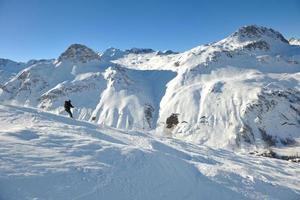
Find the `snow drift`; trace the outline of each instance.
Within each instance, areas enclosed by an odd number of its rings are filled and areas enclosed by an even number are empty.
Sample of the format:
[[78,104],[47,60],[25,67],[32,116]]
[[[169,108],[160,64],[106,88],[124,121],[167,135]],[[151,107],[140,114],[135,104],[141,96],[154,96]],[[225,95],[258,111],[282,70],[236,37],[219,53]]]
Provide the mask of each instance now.
[[58,200],[73,199],[91,200],[98,199],[168,199],[229,199],[297,199],[300,194],[300,174],[298,163],[290,163],[285,161],[232,152],[221,149],[212,149],[206,146],[195,145],[171,138],[159,138],[143,132],[133,131],[123,131],[86,122],[76,120],[35,109],[1,104],[0,109],[0,199],[10,200],[23,199],[54,199]]

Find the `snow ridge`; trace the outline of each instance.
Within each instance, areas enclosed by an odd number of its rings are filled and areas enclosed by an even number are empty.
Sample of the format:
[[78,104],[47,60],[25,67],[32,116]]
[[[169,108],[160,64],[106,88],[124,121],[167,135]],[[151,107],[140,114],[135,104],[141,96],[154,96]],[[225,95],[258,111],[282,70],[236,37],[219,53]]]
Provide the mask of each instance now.
[[294,45],[300,45],[300,39],[297,39],[292,37],[292,38],[289,39],[289,44]]

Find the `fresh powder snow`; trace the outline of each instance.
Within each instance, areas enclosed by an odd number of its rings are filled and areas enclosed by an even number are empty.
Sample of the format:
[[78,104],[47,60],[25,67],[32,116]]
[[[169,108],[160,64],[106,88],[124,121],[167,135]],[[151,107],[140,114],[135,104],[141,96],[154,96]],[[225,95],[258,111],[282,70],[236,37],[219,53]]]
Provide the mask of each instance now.
[[64,116],[60,116],[32,108],[7,105],[0,105],[0,133],[1,143],[0,152],[1,156],[0,175],[0,199],[8,200],[13,199],[82,199],[86,200],[103,199],[230,199],[299,199],[300,175],[299,164],[276,159],[262,157],[220,149],[215,149],[201,145],[196,145],[176,139],[165,137],[154,137],[151,133],[135,131],[125,131],[83,121],[74,120]]

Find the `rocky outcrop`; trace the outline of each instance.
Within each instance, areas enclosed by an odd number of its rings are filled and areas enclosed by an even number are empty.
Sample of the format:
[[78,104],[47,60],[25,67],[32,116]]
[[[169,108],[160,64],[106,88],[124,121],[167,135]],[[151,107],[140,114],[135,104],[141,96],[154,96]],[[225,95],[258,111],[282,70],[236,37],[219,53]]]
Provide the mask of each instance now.
[[86,45],[76,44],[72,44],[72,45],[68,47],[66,51],[59,56],[58,60],[59,62],[63,61],[68,60],[68,61],[85,63],[89,62],[93,60],[99,60],[100,58],[100,56],[91,49],[85,46]]
[[278,40],[284,43],[288,44],[290,42],[284,38],[282,34],[274,30],[273,29],[255,25],[248,25],[250,26],[246,26],[242,27],[231,36],[236,37],[242,39],[260,39],[264,37],[268,37],[274,39],[274,40]]

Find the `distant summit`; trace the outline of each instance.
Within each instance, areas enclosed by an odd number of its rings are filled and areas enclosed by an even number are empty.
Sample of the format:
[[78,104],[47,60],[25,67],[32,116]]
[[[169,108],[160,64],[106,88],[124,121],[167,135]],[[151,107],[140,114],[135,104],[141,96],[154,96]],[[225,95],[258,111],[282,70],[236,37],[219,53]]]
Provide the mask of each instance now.
[[81,44],[71,44],[66,51],[59,56],[58,61],[63,61],[68,60],[74,62],[86,63],[92,60],[99,60],[100,58],[100,56],[95,52],[91,49]]
[[117,59],[121,57],[125,54],[124,51],[121,50],[116,48],[111,47],[107,49],[103,52],[104,53],[99,54],[102,60],[108,61],[111,60]]
[[289,41],[285,39],[281,33],[270,28],[265,27],[256,25],[249,25],[247,26],[243,26],[233,33],[226,38],[216,43],[212,44],[212,46],[231,51],[238,50],[238,49],[251,51],[255,50],[264,51],[269,51],[276,52],[285,46],[289,45]]
[[163,51],[159,51],[158,50],[157,55],[168,55],[177,54],[180,52],[176,52],[171,50],[165,50]]
[[289,44],[292,45],[300,45],[300,39],[297,39],[293,37],[289,39]]
[[125,51],[126,53],[130,53],[139,54],[151,53],[156,52],[152,49],[148,48],[132,48],[130,49]]
[[270,28],[265,27],[256,25],[250,25],[242,27],[232,34],[232,37],[236,37],[238,39],[242,41],[252,39],[250,40],[257,39],[264,39],[266,38],[280,41],[284,43],[289,43],[288,40],[285,39],[282,34]]
[[13,66],[22,64],[20,63],[18,63],[14,61],[8,59],[0,58],[0,67],[4,67],[8,66],[9,67],[13,65]]

